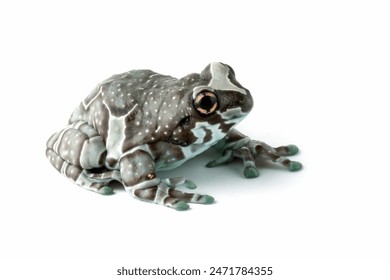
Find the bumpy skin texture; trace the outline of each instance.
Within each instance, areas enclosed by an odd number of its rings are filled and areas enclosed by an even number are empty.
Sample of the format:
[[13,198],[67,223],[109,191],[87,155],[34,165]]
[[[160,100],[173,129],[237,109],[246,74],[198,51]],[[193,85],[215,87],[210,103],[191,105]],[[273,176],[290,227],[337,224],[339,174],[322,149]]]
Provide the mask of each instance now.
[[211,204],[214,200],[211,196],[183,192],[175,189],[181,185],[193,190],[196,186],[193,182],[182,178],[159,179],[155,171],[172,169],[213,146],[222,153],[220,157],[208,163],[206,167],[212,167],[232,161],[236,157],[244,161],[244,177],[253,178],[259,175],[255,165],[255,158],[260,157],[280,163],[291,171],[298,171],[303,165],[283,157],[296,154],[299,149],[294,145],[273,148],[264,143],[252,140],[233,129],[252,109],[253,101],[250,92],[239,84],[231,67],[222,63],[211,63],[199,74],[191,74],[179,79],[159,74],[149,70],[134,70],[113,76],[99,84],[90,94],[74,111],[70,118],[68,126],[51,136],[47,143],[46,155],[56,169],[82,187],[103,194],[112,194],[112,189],[108,184],[113,180],[121,182],[129,193],[138,199],[163,205],[179,210],[189,209],[189,203]]

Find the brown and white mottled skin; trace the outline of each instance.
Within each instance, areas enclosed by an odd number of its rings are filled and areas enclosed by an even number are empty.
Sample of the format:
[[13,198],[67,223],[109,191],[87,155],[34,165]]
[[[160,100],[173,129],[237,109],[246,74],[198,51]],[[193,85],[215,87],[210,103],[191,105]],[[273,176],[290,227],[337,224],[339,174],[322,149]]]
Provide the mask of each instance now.
[[198,203],[209,204],[215,200],[210,196],[183,192],[174,188],[178,186],[196,188],[194,182],[180,178],[159,179],[156,175],[156,171],[175,168],[213,146],[221,152],[221,157],[209,163],[208,168],[229,162],[236,157],[244,160],[244,174],[248,179],[259,176],[254,160],[259,156],[279,163],[293,171],[301,169],[301,163],[288,160],[284,156],[298,153],[298,148],[294,145],[273,148],[261,142],[251,140],[233,128],[249,113],[253,106],[253,100],[250,92],[239,84],[231,67],[222,63],[211,63],[199,74],[191,74],[179,79],[159,74],[149,70],[134,70],[113,76],[99,84],[91,93],[74,111],[70,118],[68,126],[51,136],[47,143],[47,157],[56,169],[82,187],[103,194],[111,194],[113,189],[107,185],[113,180],[121,182],[129,193],[139,199],[182,210],[189,208],[188,203]]

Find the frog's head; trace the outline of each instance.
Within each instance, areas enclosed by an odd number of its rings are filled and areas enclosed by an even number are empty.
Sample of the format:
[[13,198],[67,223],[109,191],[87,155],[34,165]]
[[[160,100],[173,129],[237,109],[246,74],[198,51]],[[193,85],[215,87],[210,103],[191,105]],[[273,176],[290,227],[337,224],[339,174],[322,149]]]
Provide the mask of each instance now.
[[191,88],[187,93],[188,106],[191,110],[186,110],[186,115],[181,117],[180,125],[173,131],[171,140],[175,143],[181,143],[182,147],[191,144],[203,144],[212,145],[221,139],[237,124],[249,113],[253,106],[253,100],[250,92],[246,89],[236,80],[234,70],[229,66],[224,63],[210,63],[198,76],[191,76],[194,81]]

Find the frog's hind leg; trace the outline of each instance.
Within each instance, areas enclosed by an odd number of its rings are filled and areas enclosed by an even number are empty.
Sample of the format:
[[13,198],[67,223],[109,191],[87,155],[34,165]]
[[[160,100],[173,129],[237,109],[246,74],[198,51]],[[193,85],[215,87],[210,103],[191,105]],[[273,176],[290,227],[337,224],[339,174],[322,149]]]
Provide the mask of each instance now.
[[108,194],[112,193],[112,189],[107,184],[114,180],[119,180],[119,175],[118,171],[113,171],[103,170],[103,172],[96,173],[92,171],[103,167],[106,154],[106,149],[102,138],[93,127],[84,122],[77,122],[71,124],[60,132],[56,133],[48,140],[47,145],[46,155],[50,162],[58,171],[81,187],[103,194]]

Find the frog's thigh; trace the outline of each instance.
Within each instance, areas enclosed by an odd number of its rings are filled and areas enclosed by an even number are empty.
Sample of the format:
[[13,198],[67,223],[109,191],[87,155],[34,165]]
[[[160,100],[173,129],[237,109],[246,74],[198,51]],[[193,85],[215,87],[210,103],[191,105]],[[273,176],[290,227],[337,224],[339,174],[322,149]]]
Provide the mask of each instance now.
[[107,153],[102,137],[97,132],[95,129],[86,123],[79,121],[71,124],[61,131],[53,135],[47,142],[47,148],[52,150],[68,163],[74,165],[79,166],[84,169],[89,169],[102,167]]
[[48,141],[46,154],[51,163],[57,170],[80,186],[101,193],[105,194],[109,192],[108,188],[100,189],[108,183],[113,179],[108,176],[101,176],[100,179],[94,178],[93,174],[89,173],[87,169],[99,168],[103,166],[106,154],[106,149],[102,138],[93,127],[84,122],[76,122],[69,125],[64,129],[59,132],[54,134]]

